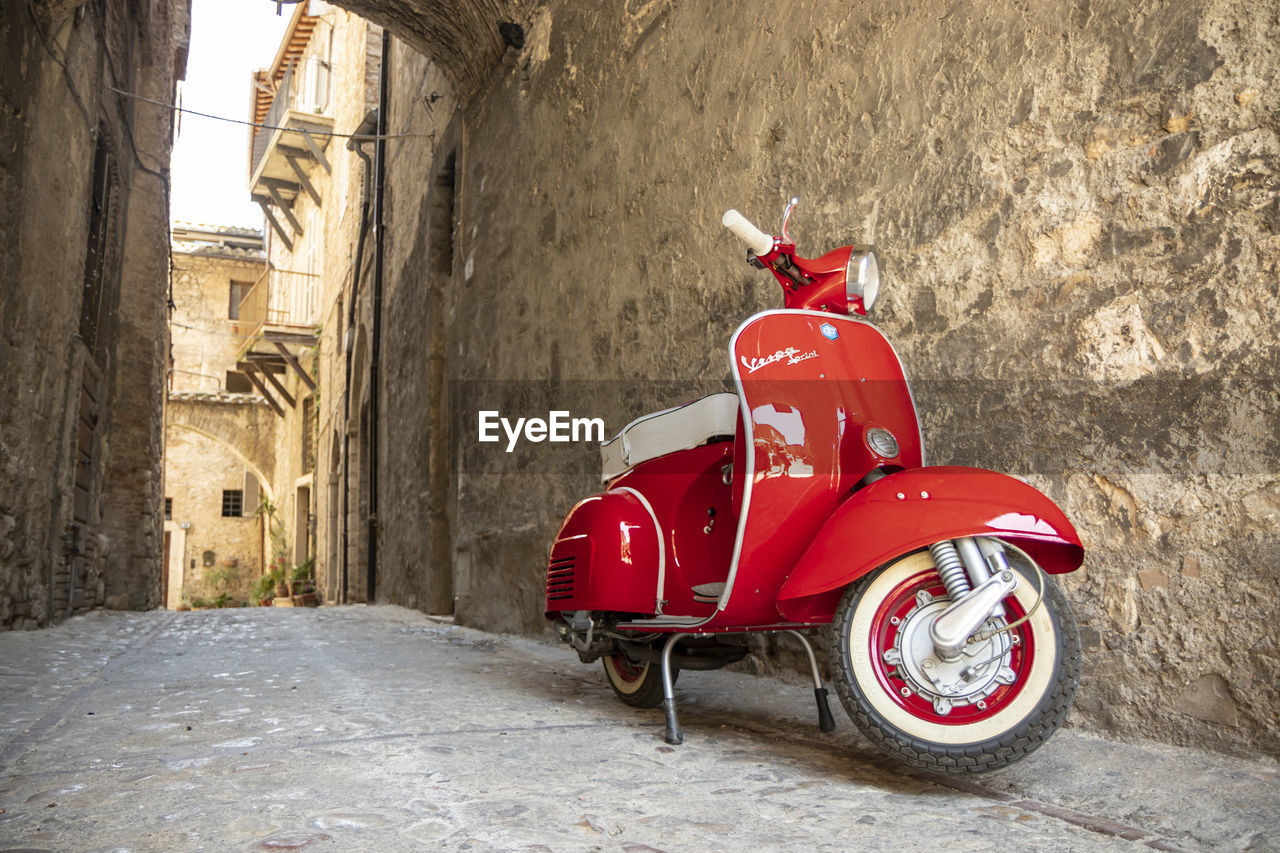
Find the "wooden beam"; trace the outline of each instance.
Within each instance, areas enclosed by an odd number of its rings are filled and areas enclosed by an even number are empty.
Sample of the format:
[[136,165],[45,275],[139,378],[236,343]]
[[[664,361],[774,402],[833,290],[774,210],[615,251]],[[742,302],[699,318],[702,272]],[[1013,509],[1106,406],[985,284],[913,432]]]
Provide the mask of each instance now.
[[308,149],[313,157],[319,162],[328,174],[332,174],[332,169],[323,152],[311,135],[307,130],[300,130]]
[[302,367],[292,353],[279,341],[275,341],[274,344],[286,361],[295,371],[312,392],[316,391],[317,387],[315,383]]
[[276,205],[283,213],[293,227],[295,236],[300,236],[304,233],[301,224],[297,219],[290,208],[280,195],[276,186],[268,184],[267,188],[272,198]]
[[266,373],[284,374],[288,370],[285,362],[274,353],[269,354],[265,353],[250,352],[244,355],[244,358],[251,362],[260,371]]
[[298,178],[300,183],[307,191],[314,201],[317,206],[321,206],[321,198],[316,190],[307,177],[305,171],[299,163],[297,157],[291,154],[285,154],[285,158]]
[[293,247],[291,240],[270,210],[266,200],[256,196],[254,200],[258,203],[269,223],[285,245],[288,250],[292,251]]
[[262,339],[271,343],[291,344],[308,347],[316,345],[317,340],[316,335],[312,334],[283,331],[276,329],[263,329]]
[[263,375],[269,382],[292,408],[296,408],[296,402],[292,395],[288,392],[272,372],[264,371]]
[[280,178],[264,177],[259,179],[258,183],[264,186],[274,186],[279,190],[296,196],[299,191],[299,187],[297,183]]
[[242,369],[249,380],[258,390],[269,404],[281,418],[285,418],[285,412],[272,396],[260,379],[258,379],[252,365],[245,363],[240,363],[250,368],[248,370]]

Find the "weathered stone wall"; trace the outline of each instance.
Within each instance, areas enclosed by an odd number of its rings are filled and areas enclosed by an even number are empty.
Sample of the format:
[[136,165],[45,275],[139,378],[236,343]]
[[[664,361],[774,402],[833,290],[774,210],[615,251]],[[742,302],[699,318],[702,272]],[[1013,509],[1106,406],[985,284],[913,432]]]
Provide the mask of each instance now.
[[254,395],[175,393],[169,396],[166,408],[166,422],[206,436],[231,448],[237,454],[241,465],[251,471],[269,491],[274,480],[278,418],[262,399]]
[[184,531],[182,552],[172,554],[170,565],[170,589],[177,592],[178,603],[190,605],[197,599],[212,599],[224,592],[238,601],[248,601],[250,589],[261,575],[263,552],[263,521],[254,515],[254,507],[245,506],[242,517],[222,517],[222,490],[241,490],[244,486],[244,461],[226,444],[180,426],[170,424],[166,429],[166,497],[172,499],[172,520]]
[[[261,251],[192,241],[174,244],[173,258],[172,310],[169,317],[172,342],[165,413],[164,496],[172,501],[172,517],[164,526],[170,537],[166,601],[162,605],[175,608],[213,600],[224,593],[238,601],[249,601],[249,590],[262,574],[264,561],[272,552],[265,521],[255,518],[261,494],[272,493],[278,418],[258,394],[226,392],[228,371],[237,371],[237,356],[253,330],[243,318],[231,319],[232,281],[254,284],[262,278],[266,267]],[[222,490],[242,491],[242,517],[222,517]]]
[[[160,478],[161,410],[167,340],[164,322],[167,281],[167,177],[171,113],[118,97],[110,87],[169,102],[183,66],[190,5],[184,0],[141,7],[118,0],[92,4],[31,4],[7,0],[0,23],[0,106],[5,116],[0,142],[0,468],[0,627],[32,627],[92,606],[150,607],[160,591]],[[92,341],[80,336],[95,150],[104,152],[111,203],[103,220],[101,304]]]
[[[356,446],[361,401],[357,399],[351,421],[346,420],[346,367],[348,344],[355,353],[357,339],[367,339],[370,317],[367,261],[362,284],[355,291],[357,310],[353,332],[349,320],[364,188],[364,161],[348,147],[346,137],[334,137],[324,151],[331,172],[314,160],[307,162],[308,177],[320,197],[319,205],[304,191],[292,202],[292,213],[304,228],[299,234],[282,215],[276,214],[292,243],[291,248],[274,232],[268,232],[268,257],[282,287],[294,286],[304,273],[316,287],[315,315],[290,317],[290,323],[317,331],[317,347],[290,347],[319,388],[313,394],[291,370],[278,377],[297,403],[291,407],[285,402],[273,436],[271,487],[286,534],[286,559],[292,566],[313,557],[319,592],[327,602],[364,600],[357,532],[365,522],[354,500],[350,506],[348,554],[350,596],[343,596],[341,528],[344,438],[347,432]],[[316,5],[321,19],[305,56],[318,56],[332,45],[329,101],[324,114],[334,117],[336,134],[352,134],[377,102],[377,59],[381,30],[343,9]],[[303,461],[303,399],[313,395],[317,418],[314,425],[315,468]],[[355,370],[357,388],[369,386],[358,378],[368,372],[367,358]],[[358,488],[358,465],[351,478],[353,490]],[[364,144],[365,152],[372,157],[373,143]]]
[[[1272,10],[1233,0],[1168,3],[1080,2],[1067,7],[957,1],[940,4],[796,2],[782,15],[752,4],[651,0],[614,11],[559,1],[527,14],[525,49],[508,53],[492,87],[469,105],[460,134],[455,270],[447,296],[448,374],[462,395],[498,378],[620,428],[631,416],[671,401],[652,380],[675,380],[717,391],[727,380],[725,342],[748,313],[781,303],[770,279],[742,265],[742,249],[718,225],[721,211],[734,205],[771,230],[788,194],[803,198],[792,231],[811,253],[854,239],[879,245],[888,283],[873,317],[895,342],[915,382],[932,461],[993,467],[1025,475],[1064,506],[1090,549],[1084,570],[1061,581],[1084,627],[1087,663],[1073,722],[1124,735],[1280,753],[1277,710],[1280,526],[1277,281],[1280,270],[1280,108],[1273,83],[1280,71],[1280,22]],[[541,631],[542,560],[560,518],[574,500],[594,490],[591,447],[577,448],[582,464],[538,453],[481,455],[474,440],[474,412],[461,405],[455,423],[458,618],[496,630]],[[390,268],[413,288],[394,297],[398,317],[383,350],[389,371],[420,369],[427,346],[406,330],[434,328],[418,265],[437,149],[394,162]],[[424,488],[421,439],[388,440],[383,500]],[[436,128],[439,119],[407,100],[435,87],[420,62],[403,82],[393,133]],[[407,408],[425,418],[421,385]]]
[[439,68],[397,40],[391,48],[390,127],[414,130],[420,136],[388,141],[387,248],[382,352],[386,354],[382,370],[384,410],[382,445],[388,461],[383,477],[380,522],[383,533],[378,564],[379,585],[389,600],[434,613],[452,613],[455,591],[452,587],[453,548],[449,533],[455,499],[447,424],[449,303],[453,254],[451,250],[456,198],[452,181],[457,172],[458,124],[455,120],[457,106],[450,85]]
[[226,373],[236,370],[236,355],[253,329],[230,317],[231,281],[256,283],[265,271],[265,259],[222,254],[173,251],[172,268],[171,364],[168,385],[170,391],[212,393],[226,391]]

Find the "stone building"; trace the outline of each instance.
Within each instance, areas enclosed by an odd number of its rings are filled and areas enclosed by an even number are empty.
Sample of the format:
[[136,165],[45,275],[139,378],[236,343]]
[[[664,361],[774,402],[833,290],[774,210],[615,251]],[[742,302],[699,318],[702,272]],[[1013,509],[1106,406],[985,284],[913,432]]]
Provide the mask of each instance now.
[[172,104],[177,80],[184,74],[190,17],[188,0],[129,3],[119,0],[33,2],[6,0],[0,22],[0,164],[0,628],[32,628],[93,607],[148,608],[162,603],[161,458],[167,338],[168,259],[168,164],[173,132],[173,112],[130,96]]
[[853,239],[878,244],[889,280],[874,319],[895,342],[914,381],[932,462],[987,466],[1025,476],[1066,507],[1089,547],[1084,570],[1061,581],[1084,627],[1086,666],[1074,721],[1121,734],[1280,753],[1280,577],[1280,456],[1276,279],[1280,277],[1277,19],[1244,2],[1075,3],[1066,11],[1015,4],[803,3],[804,14],[775,15],[773,7],[657,0],[606,9],[591,4],[341,0],[396,34],[382,54],[387,84],[374,170],[375,222],[357,264],[355,328],[350,417],[336,418],[319,465],[330,483],[349,479],[346,537],[374,536],[346,554],[370,597],[440,611],[453,604],[460,622],[496,630],[539,632],[545,552],[564,510],[595,487],[590,446],[509,453],[475,442],[477,401],[487,397],[533,413],[546,404],[604,418],[612,431],[647,409],[725,386],[725,343],[741,317],[779,302],[771,281],[742,265],[740,249],[718,224],[722,210],[735,206],[770,228],[789,194],[802,197],[792,230],[812,252]]
[[[323,600],[330,602],[363,601],[367,596],[365,519],[368,511],[367,433],[352,427],[368,409],[367,357],[371,306],[369,291],[351,284],[369,277],[357,258],[372,228],[369,216],[371,144],[350,138],[358,132],[372,132],[370,114],[377,104],[377,60],[381,29],[340,8],[319,1],[296,5],[272,65],[254,76],[250,113],[260,125],[249,137],[249,188],[267,220],[267,273],[246,296],[244,315],[250,335],[236,356],[278,419],[271,488],[284,530],[285,555],[288,566],[312,564]],[[350,471],[338,460],[349,453],[356,461]],[[343,499],[348,482],[352,499]]]
[[239,369],[238,353],[256,327],[241,319],[243,301],[267,275],[262,233],[246,229],[178,224],[173,229],[173,306],[170,316],[171,348],[165,426],[165,605],[172,608],[201,599],[212,600],[222,594],[244,602],[271,554],[270,520],[256,515],[260,494],[271,496],[277,419],[244,370]]

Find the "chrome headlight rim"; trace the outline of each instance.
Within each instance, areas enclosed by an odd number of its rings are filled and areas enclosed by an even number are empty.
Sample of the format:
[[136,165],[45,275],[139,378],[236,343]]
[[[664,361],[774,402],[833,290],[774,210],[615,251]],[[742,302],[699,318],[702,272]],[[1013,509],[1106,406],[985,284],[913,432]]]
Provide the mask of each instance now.
[[873,246],[855,245],[852,249],[846,270],[846,296],[848,302],[860,302],[864,312],[870,311],[877,299],[880,285],[880,267],[878,257]]

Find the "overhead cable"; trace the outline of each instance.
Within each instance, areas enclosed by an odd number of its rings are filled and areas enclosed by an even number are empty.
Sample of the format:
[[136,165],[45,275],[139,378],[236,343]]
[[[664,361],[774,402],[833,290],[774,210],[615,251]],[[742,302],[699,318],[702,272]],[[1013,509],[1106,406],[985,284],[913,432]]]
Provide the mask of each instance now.
[[[235,124],[264,129],[297,131],[302,132],[303,128],[265,124],[215,115],[194,110],[147,97],[108,85],[106,88],[120,95],[183,113]],[[304,131],[313,136],[323,136],[337,138],[358,138],[364,140],[419,138],[430,138],[433,134],[416,133],[388,135],[345,133],[308,129]]]

